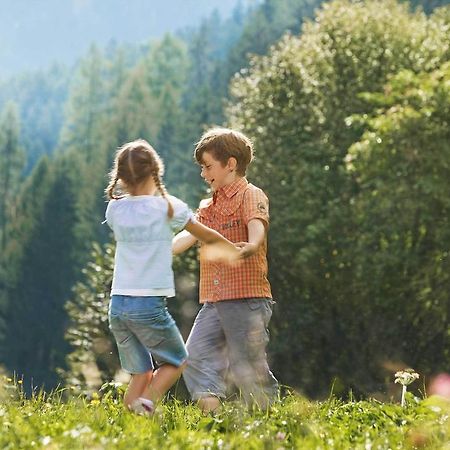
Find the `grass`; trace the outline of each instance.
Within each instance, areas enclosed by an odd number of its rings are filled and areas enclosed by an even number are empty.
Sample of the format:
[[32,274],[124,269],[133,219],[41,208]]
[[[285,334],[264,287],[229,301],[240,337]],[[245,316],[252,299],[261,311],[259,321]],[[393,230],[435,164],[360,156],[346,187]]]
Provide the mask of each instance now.
[[408,394],[406,407],[391,403],[382,403],[375,400],[343,402],[335,398],[322,402],[312,402],[294,394],[288,395],[268,411],[248,411],[237,403],[230,402],[225,404],[221,412],[215,416],[204,416],[195,405],[172,399],[159,406],[158,412],[154,418],[136,416],[124,411],[121,402],[121,387],[112,383],[106,385],[102,391],[89,397],[71,395],[68,389],[57,390],[49,394],[39,393],[28,399],[23,394],[20,384],[4,377],[3,385],[0,389],[0,449],[29,449],[33,448],[62,449],[267,449],[411,449],[415,448],[438,449],[450,449],[450,405],[448,401],[434,397],[421,400]]

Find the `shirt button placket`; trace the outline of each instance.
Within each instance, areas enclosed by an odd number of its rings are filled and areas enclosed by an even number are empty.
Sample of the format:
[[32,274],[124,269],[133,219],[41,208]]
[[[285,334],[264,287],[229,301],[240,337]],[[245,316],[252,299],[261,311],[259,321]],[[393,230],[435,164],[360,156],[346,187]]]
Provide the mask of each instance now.
[[220,278],[219,273],[216,273],[213,279],[214,293],[215,300],[220,300],[220,289],[221,291],[220,282]]

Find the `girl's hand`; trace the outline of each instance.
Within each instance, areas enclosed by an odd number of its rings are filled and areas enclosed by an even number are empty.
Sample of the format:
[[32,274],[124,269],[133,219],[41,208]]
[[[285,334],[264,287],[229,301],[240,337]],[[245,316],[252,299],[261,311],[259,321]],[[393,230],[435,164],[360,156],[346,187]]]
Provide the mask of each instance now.
[[229,246],[220,242],[216,243],[208,244],[203,244],[200,249],[200,255],[201,259],[206,260],[218,262],[223,262],[228,264],[233,265],[239,264],[239,260],[241,259],[240,250],[233,245]]
[[253,243],[245,242],[238,242],[240,243],[235,243],[235,246],[240,249],[239,253],[239,257],[240,259],[244,259],[249,257],[257,253],[258,249],[258,245]]
[[214,230],[209,228],[198,222],[189,221],[184,228],[197,239],[203,242],[200,252],[201,258],[213,261],[223,261],[229,263],[240,260],[240,251],[236,248],[234,244],[222,236],[221,234]]

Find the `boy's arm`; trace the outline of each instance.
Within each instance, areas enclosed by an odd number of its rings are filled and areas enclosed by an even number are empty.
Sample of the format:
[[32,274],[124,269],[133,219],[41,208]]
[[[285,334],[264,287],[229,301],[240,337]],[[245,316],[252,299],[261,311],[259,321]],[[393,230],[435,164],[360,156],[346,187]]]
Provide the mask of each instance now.
[[172,252],[176,255],[181,253],[185,251],[191,247],[197,242],[197,238],[190,233],[185,229],[179,233],[173,238],[172,243]]
[[247,226],[248,230],[248,242],[244,242],[235,244],[241,248],[240,253],[240,258],[247,258],[257,253],[258,250],[265,240],[266,234],[266,229],[265,225],[263,221],[259,219],[253,219],[249,221]]
[[240,254],[240,258],[247,258],[257,253],[261,245],[265,242],[269,221],[269,205],[268,198],[262,190],[255,187],[253,187],[245,192],[243,203],[243,215],[244,223],[246,223],[248,234],[248,242],[243,242],[235,244],[241,248]]

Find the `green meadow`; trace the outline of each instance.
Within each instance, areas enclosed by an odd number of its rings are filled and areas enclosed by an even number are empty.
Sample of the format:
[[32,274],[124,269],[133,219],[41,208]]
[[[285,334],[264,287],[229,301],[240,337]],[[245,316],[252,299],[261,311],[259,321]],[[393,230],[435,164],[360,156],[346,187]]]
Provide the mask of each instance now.
[[45,448],[52,449],[259,449],[415,449],[450,449],[450,403],[435,396],[421,399],[408,393],[405,408],[394,402],[385,403],[375,400],[359,401],[349,400],[344,402],[332,396],[324,401],[310,401],[294,393],[288,393],[267,411],[246,409],[237,401],[226,402],[220,412],[213,416],[204,416],[195,405],[171,398],[159,406],[153,418],[137,416],[125,411],[121,403],[123,385],[110,383],[89,396],[75,396],[70,389],[56,390],[49,394],[37,393],[29,399],[24,396],[19,383],[5,377],[2,383],[2,400],[0,406],[0,448],[11,449]]

